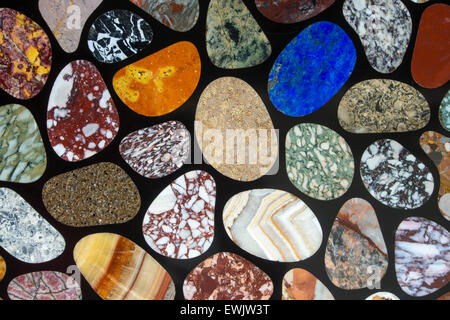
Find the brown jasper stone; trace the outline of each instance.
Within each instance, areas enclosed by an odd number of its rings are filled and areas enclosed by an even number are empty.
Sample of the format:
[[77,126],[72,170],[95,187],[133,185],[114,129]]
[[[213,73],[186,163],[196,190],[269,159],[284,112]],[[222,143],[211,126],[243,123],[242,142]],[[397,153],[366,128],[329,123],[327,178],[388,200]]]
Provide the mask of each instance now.
[[412,60],[412,65],[411,69],[414,80],[423,87],[428,88],[436,88],[445,84],[450,78],[450,59],[447,57],[450,50],[450,6],[443,4],[436,4],[430,6],[423,12],[420,23],[416,42]]
[[111,163],[99,163],[56,176],[50,180],[44,185],[43,192],[43,201],[45,206],[48,211],[55,219],[64,224],[75,227],[94,226],[125,223],[135,217],[140,207],[141,202],[139,192],[137,188],[125,171],[116,165]]

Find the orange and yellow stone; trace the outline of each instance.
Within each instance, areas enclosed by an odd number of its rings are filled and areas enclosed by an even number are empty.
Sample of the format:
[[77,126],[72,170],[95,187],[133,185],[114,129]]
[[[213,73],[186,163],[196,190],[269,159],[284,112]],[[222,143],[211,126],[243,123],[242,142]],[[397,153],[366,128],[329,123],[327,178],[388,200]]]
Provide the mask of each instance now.
[[185,103],[191,96],[199,83],[201,71],[201,60],[197,49],[192,43],[183,41],[174,44],[139,61],[135,62],[123,68],[116,73],[113,79],[113,86],[120,99],[131,109],[137,113],[146,116],[161,116],[169,113],[177,109]]
[[0,280],[2,280],[6,272],[6,264],[2,256],[0,256]]
[[105,300],[173,300],[175,293],[175,287],[172,279],[165,269],[154,259],[135,243],[119,235],[108,233],[100,233],[90,235],[80,240],[77,244],[74,250],[74,258],[78,267],[85,278],[100,297]]

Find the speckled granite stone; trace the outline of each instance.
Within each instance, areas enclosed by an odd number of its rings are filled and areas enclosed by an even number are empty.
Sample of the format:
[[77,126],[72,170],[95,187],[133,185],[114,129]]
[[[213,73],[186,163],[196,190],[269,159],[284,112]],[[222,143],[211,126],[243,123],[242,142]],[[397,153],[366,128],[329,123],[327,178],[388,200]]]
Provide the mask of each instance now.
[[354,68],[356,61],[356,50],[351,40],[345,32],[337,25],[329,22],[317,22],[306,28],[287,45],[275,62],[268,79],[268,90],[270,99],[276,108],[286,115],[296,117],[310,114],[323,106],[337,93],[349,78]]
[[42,263],[50,261],[56,258],[62,254],[65,248],[65,241],[61,234],[52,226],[16,192],[7,188],[0,188],[0,245],[11,255],[22,262],[31,263]]
[[400,300],[397,296],[389,292],[377,292],[379,293],[375,293],[366,298],[365,300]]
[[183,285],[184,296],[186,300],[268,300],[271,296],[273,292],[273,284],[269,276],[256,266],[249,261],[233,253],[222,252],[216,254],[199,264],[186,278]]
[[439,112],[439,119],[442,126],[445,130],[450,131],[450,89],[445,96],[441,104]]
[[42,193],[43,202],[47,210],[56,220],[67,225],[75,227],[82,227],[124,223],[132,219],[137,213],[140,207],[140,197],[138,189],[125,171],[115,164],[104,162],[79,169],[59,175],[49,180],[44,186]]
[[402,62],[410,41],[412,29],[412,21],[411,16],[406,6],[399,0],[345,0],[343,7],[343,14],[346,20],[358,35],[362,43],[367,57],[372,67],[379,72],[384,73],[390,73],[396,70]]
[[16,182],[21,183],[29,183],[34,182],[41,178],[46,168],[47,160],[46,152],[38,126],[31,112],[26,108],[20,105],[15,104],[11,104],[0,107],[0,181]]
[[296,268],[291,270],[285,275],[283,279],[282,290],[282,300],[334,300],[333,296],[326,286],[311,273],[303,269]]
[[340,103],[338,111],[338,116],[340,124],[346,131],[362,134],[367,133],[378,133],[405,132],[418,130],[426,126],[430,120],[431,112],[430,107],[424,96],[417,90],[406,84],[398,81],[385,79],[375,79],[363,81],[355,85],[346,92]]
[[226,69],[235,69],[252,67],[262,63],[271,55],[272,49],[269,41],[262,30],[245,5],[241,0],[211,0],[208,10],[206,37],[206,44],[208,55],[215,66]]
[[297,189],[315,199],[322,200],[330,200],[335,199],[343,195],[348,189],[352,183],[353,179],[355,166],[352,152],[345,140],[334,131],[324,126],[309,123],[297,125],[288,132],[286,139],[286,168],[289,179]]
[[373,197],[385,205],[397,209],[414,209],[423,206],[430,198],[434,189],[434,179],[429,169],[412,154],[396,141],[388,139],[376,141],[366,149],[362,157],[360,170],[362,179],[365,186]]
[[2,280],[6,272],[6,264],[4,259],[1,255],[0,258],[0,281]]

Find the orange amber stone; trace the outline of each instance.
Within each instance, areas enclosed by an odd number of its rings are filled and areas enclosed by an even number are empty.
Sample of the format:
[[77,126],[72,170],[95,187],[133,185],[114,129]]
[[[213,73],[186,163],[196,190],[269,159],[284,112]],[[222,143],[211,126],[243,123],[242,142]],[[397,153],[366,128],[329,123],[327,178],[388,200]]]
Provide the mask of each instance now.
[[191,42],[179,42],[136,62],[131,64],[123,68],[116,73],[113,79],[113,86],[116,92],[121,99],[129,108],[138,113],[145,116],[159,116],[167,114],[177,109],[181,106],[188,100],[195,90],[199,82],[201,71],[201,60],[197,49]]

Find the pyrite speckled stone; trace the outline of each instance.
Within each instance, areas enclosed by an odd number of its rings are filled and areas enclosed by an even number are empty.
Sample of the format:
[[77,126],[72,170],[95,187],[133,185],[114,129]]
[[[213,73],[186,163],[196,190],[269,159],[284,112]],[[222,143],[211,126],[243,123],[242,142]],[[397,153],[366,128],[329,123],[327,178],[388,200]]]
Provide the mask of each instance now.
[[238,246],[250,253],[264,259],[283,262],[297,262],[311,257],[319,248],[322,242],[322,230],[319,222],[310,208],[301,200],[294,195],[283,191],[270,189],[256,189],[237,194],[226,203],[223,213],[224,225],[228,235]]
[[211,0],[208,10],[207,22],[206,39],[207,52],[213,64],[219,68],[230,69],[235,69],[252,67],[261,64],[270,56],[272,51],[270,43],[262,30],[245,5],[241,0]]
[[389,292],[379,292],[374,294],[373,294],[366,298],[365,300],[400,300],[397,296]]
[[52,89],[48,103],[47,116],[47,131],[51,145],[56,154],[63,159],[70,162],[77,162],[92,157],[110,144],[119,131],[119,116],[109,91],[99,71],[91,62],[84,60],[78,60],[70,63],[59,74]]
[[450,131],[450,90],[449,90],[443,100],[440,107],[439,114],[439,119],[442,126],[445,130]]
[[143,18],[127,10],[113,10],[105,13],[96,19],[94,23],[91,27],[88,34],[88,47],[96,59],[101,62],[108,63],[120,62],[137,54],[147,47],[151,42],[153,38],[153,32],[151,26]]
[[6,188],[0,188],[0,207],[2,211],[0,217],[0,246],[4,249],[11,255],[22,262],[31,263],[42,263],[50,261],[56,258],[62,254],[65,248],[65,241],[61,234],[52,226],[32,207],[18,194],[13,190]]
[[85,237],[78,242],[74,250],[74,259],[83,276],[99,296],[105,300],[173,300],[175,295],[175,287],[171,277],[163,267],[140,247],[130,240],[119,235],[108,233],[97,233]]
[[408,85],[399,81],[384,79],[365,80],[355,85],[347,91],[340,103],[338,111],[338,116],[340,124],[345,130],[354,133],[362,134],[367,133],[380,133],[405,132],[418,130],[424,127],[429,123],[431,114],[430,106],[423,95],[419,91]]
[[20,105],[15,104],[11,104],[0,107],[0,181],[24,183],[29,183],[34,182],[41,178],[46,168],[47,162],[46,152],[38,126],[31,112],[26,108]]
[[379,72],[384,73],[390,73],[396,70],[402,62],[410,41],[412,29],[412,21],[411,16],[406,6],[399,0],[345,0],[343,7],[343,14],[346,20],[358,35],[362,43],[367,57],[372,67]]
[[2,280],[6,272],[6,264],[4,259],[1,255],[0,258],[0,281]]
[[75,227],[93,226],[124,223],[134,218],[140,207],[141,202],[139,192],[136,186],[124,170],[115,164],[103,162],[79,169],[53,177],[44,186],[42,193],[43,202],[47,210],[55,219],[64,224]]
[[44,19],[53,33],[57,41],[64,51],[71,53],[77,50],[82,32],[86,22],[90,16],[102,2],[102,0],[39,0],[39,10]]
[[186,300],[268,300],[271,296],[273,292],[273,284],[269,276],[256,266],[249,261],[235,254],[226,252],[220,252],[204,261],[193,270],[186,278],[183,285],[184,296]]
[[430,220],[419,217],[410,217],[403,221],[399,226],[395,235],[395,268],[398,282],[403,291],[412,296],[421,297],[428,295],[438,290],[446,285],[450,279],[450,233],[442,226]]
[[43,29],[36,23],[26,16],[12,9],[6,8],[0,8],[0,88],[15,98],[24,100],[32,98],[41,92],[48,78],[51,69],[52,59],[52,51],[51,44],[47,35]]
[[438,169],[440,176],[440,187],[438,195],[438,202],[441,213],[445,219],[450,220],[450,138],[436,132],[428,131],[421,136],[420,143],[422,148],[434,162]]
[[434,189],[434,179],[429,169],[412,154],[396,141],[388,139],[383,140],[378,140],[368,147],[362,156],[360,172],[363,183],[373,197],[385,205],[397,209],[414,209],[423,206],[430,198]]
[[119,150],[122,157],[132,169],[142,176],[152,179],[161,178],[170,175],[179,169],[190,159],[191,143],[191,136],[188,130],[181,122],[175,121],[169,121],[149,128],[141,129],[129,135],[123,139],[120,145]]
[[200,97],[195,118],[195,134],[204,157],[210,165],[225,176],[238,181],[253,181],[260,178],[269,172],[276,162],[278,155],[278,141],[276,132],[269,114],[262,100],[254,89],[244,81],[233,77],[222,77],[209,84]]
[[450,50],[450,6],[442,3],[438,3],[430,6],[425,9],[422,15],[419,27],[412,59],[411,71],[414,79],[420,86],[432,89],[442,86],[450,80],[450,59],[447,57]]
[[325,10],[333,4],[336,0],[255,0],[257,8],[265,17],[275,22],[288,24],[291,23],[295,23],[306,20],[315,16]]
[[191,171],[178,178],[162,191],[149,207],[143,221],[143,232],[145,240],[151,248],[160,254],[175,259],[191,259],[199,256],[207,251],[211,245],[214,235],[214,215],[216,196],[216,185],[212,176],[203,171]]
[[355,167],[352,151],[346,141],[334,131],[326,127],[315,124],[308,123],[297,125],[288,132],[286,139],[286,168],[289,179],[297,189],[315,199],[322,200],[333,200],[343,195],[348,189],[352,183],[354,175]]
[[376,214],[372,206],[366,200],[355,198],[346,202],[339,212],[331,231],[326,249],[325,260],[325,267],[328,275],[333,284],[342,289],[352,290],[375,286],[383,277],[387,271],[388,261],[387,249],[385,243]]
[[337,93],[349,78],[354,68],[356,61],[356,50],[350,38],[339,26],[329,22],[317,22],[306,28],[289,43],[277,59],[270,73],[268,81],[268,90],[270,99],[276,108],[286,115],[296,117],[310,114],[323,106]]
[[153,18],[175,31],[182,32],[188,31],[194,27],[198,20],[200,9],[199,4],[199,0],[129,0],[133,3],[150,14]]
[[190,42],[183,41],[174,44],[166,48],[129,65],[121,69],[114,75],[113,82],[114,89],[124,104],[137,113],[146,116],[159,116],[167,114],[181,107],[191,96],[199,83],[201,71],[201,62],[199,54],[196,47]]
[[326,286],[311,273],[303,269],[296,268],[291,270],[285,275],[283,279],[282,292],[282,300],[334,300],[333,296]]
[[24,300],[28,301],[37,300],[82,300],[82,294],[80,286],[75,279],[63,273],[52,271],[43,271],[25,274],[17,277],[10,282],[7,289],[8,295],[11,300]]

